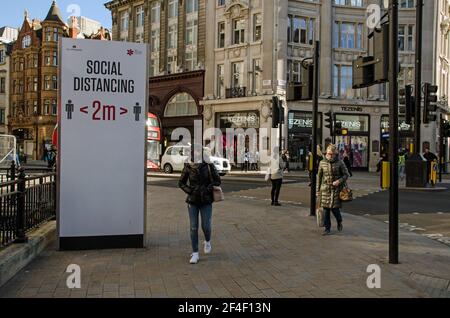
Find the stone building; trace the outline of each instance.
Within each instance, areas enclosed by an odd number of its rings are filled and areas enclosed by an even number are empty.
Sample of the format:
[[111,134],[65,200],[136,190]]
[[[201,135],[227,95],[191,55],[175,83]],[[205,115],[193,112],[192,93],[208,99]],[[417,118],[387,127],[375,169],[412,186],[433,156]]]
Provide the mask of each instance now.
[[112,13],[112,40],[149,43],[149,73],[150,81],[149,88],[150,92],[149,111],[158,116],[162,125],[163,149],[171,144],[171,134],[177,127],[187,127],[193,135],[195,120],[201,120],[203,111],[200,102],[204,95],[205,36],[206,32],[205,16],[206,12],[206,0],[114,0],[104,4]]
[[[54,0],[44,21],[37,19],[30,21],[27,11],[19,32],[17,41],[12,44],[12,51],[10,59],[10,79],[9,83],[10,91],[10,112],[8,118],[9,133],[17,137],[18,150],[21,154],[25,154],[28,158],[37,160],[43,157],[44,147],[50,147],[52,140],[52,134],[57,123],[58,97],[58,42],[61,37],[80,38],[86,38],[80,34],[77,25],[77,19],[73,19],[75,27],[70,29],[63,20],[61,13]],[[104,30],[100,29],[98,34],[92,34],[92,39],[109,39]]]
[[[304,168],[312,137],[312,102],[286,101],[286,89],[290,83],[301,82],[301,62],[306,58],[312,57],[315,41],[319,40],[321,48],[319,119],[320,134],[317,141],[323,145],[333,142],[337,145],[342,155],[348,153],[355,169],[374,170],[382,152],[387,151],[389,122],[388,91],[389,85],[385,84],[358,90],[352,90],[352,62],[356,57],[373,53],[373,45],[367,36],[372,32],[367,23],[368,5],[379,5],[383,13],[383,0],[324,0],[320,1],[280,0],[271,1],[255,0],[209,0],[206,8],[207,38],[205,86],[204,111],[204,126],[217,128],[236,127],[261,129],[271,127],[270,100],[275,94],[285,102],[285,124],[283,128],[283,147],[290,150],[293,167]],[[440,112],[448,114],[448,77],[449,45],[448,36],[450,4],[448,0],[425,1],[424,14],[423,81],[439,85]],[[400,86],[414,83],[415,49],[415,0],[402,1],[400,6],[399,51],[401,70],[399,77]],[[335,119],[350,131],[348,136],[330,136],[330,131],[324,128],[325,113],[330,111],[335,115]],[[432,123],[422,127],[423,147],[429,147],[436,152],[437,138],[437,125]],[[401,147],[408,148],[413,136],[411,128],[400,117]],[[271,139],[278,138],[275,134]]]
[[10,104],[11,110],[9,120],[9,132],[17,137],[19,152],[26,154],[30,159],[40,159],[43,154],[44,146],[51,143],[51,136],[57,121],[57,98],[58,80],[57,76],[58,58],[58,39],[62,36],[68,36],[68,30],[61,17],[60,11],[54,1],[46,17],[42,22],[37,19],[30,21],[27,12],[26,14],[16,42],[13,45],[11,57]]
[[8,85],[10,73],[9,64],[10,55],[11,51],[11,45],[0,41],[0,134],[8,134],[7,119],[8,114],[9,110],[9,85]]

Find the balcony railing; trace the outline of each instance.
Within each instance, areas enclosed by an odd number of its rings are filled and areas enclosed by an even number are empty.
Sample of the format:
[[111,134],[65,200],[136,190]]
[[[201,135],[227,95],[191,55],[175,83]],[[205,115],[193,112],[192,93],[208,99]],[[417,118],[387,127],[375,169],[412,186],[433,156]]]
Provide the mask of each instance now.
[[226,98],[237,98],[246,97],[246,87],[236,87],[232,88],[226,89]]

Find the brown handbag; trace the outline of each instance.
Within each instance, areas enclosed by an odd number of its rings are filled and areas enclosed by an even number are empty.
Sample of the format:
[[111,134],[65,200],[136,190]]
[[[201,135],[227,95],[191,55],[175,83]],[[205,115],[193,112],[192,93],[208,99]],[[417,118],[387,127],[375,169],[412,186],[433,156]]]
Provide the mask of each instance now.
[[[348,186],[346,182],[345,183],[344,181],[343,186],[339,194],[339,198],[341,202],[349,202],[353,201],[353,192]],[[341,162],[342,165],[345,163]]]
[[[225,197],[222,188],[219,186],[213,186],[213,192],[212,190],[213,198],[214,202],[220,202],[225,200]],[[208,163],[208,168],[210,180],[211,182],[213,181],[212,176],[210,165]]]
[[348,187],[346,183],[345,183],[343,188],[340,192],[339,197],[342,202],[349,202],[353,201],[353,194],[352,190]]

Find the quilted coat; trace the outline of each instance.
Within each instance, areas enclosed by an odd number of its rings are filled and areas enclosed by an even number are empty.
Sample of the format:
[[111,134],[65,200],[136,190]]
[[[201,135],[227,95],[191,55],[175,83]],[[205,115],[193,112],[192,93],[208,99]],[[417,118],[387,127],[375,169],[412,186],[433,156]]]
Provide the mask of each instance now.
[[[321,207],[330,209],[341,208],[342,204],[339,195],[345,183],[349,177],[349,173],[344,163],[336,157],[331,160],[326,159],[326,158],[321,161],[319,165],[318,176],[318,201]],[[332,186],[333,182],[338,180],[340,181],[340,185],[337,187]]]

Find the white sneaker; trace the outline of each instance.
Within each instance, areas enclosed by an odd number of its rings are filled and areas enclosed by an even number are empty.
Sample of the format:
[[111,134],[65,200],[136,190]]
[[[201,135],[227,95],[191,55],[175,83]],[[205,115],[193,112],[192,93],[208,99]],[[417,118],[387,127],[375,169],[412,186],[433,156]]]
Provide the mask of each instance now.
[[191,255],[190,264],[197,264],[199,261],[199,253],[194,253]]
[[204,250],[205,254],[210,254],[212,249],[211,242],[206,242],[205,240],[204,245]]

